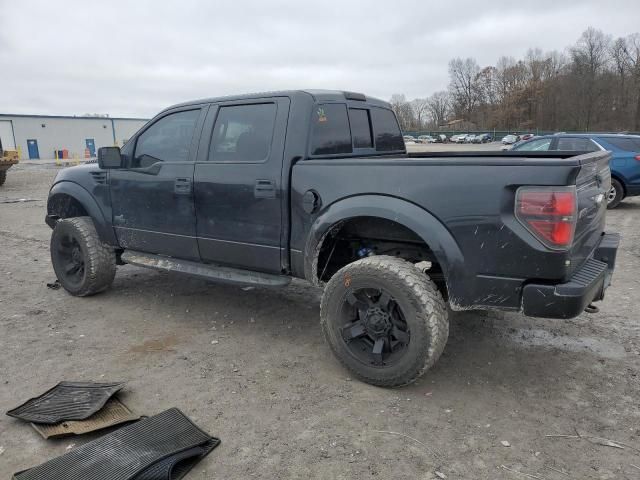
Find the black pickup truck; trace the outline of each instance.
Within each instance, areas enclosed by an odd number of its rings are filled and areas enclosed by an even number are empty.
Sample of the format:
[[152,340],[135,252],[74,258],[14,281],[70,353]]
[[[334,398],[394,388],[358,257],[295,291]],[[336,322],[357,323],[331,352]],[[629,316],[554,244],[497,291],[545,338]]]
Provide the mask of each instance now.
[[608,152],[483,152],[407,154],[398,123],[388,103],[356,93],[333,91],[289,91],[198,100],[170,107],[151,120],[122,147],[101,147],[97,163],[61,170],[49,193],[46,222],[52,228],[51,253],[54,270],[63,287],[74,296],[93,295],[111,286],[118,265],[133,264],[229,282],[276,287],[287,285],[293,276],[324,288],[320,311],[322,329],[333,352],[358,378],[376,385],[397,386],[412,382],[437,361],[448,339],[448,310],[493,309],[520,311],[531,317],[572,318],[602,299],[614,268],[619,236],[604,233],[607,193],[611,185]]

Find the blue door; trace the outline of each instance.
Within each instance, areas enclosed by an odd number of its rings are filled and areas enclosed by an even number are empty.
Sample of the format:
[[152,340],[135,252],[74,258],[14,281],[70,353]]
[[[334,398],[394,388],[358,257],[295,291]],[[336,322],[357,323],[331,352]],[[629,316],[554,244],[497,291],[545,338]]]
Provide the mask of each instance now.
[[86,148],[89,150],[90,156],[91,157],[95,157],[96,155],[95,143],[94,139],[90,138],[92,139],[87,139],[85,140],[86,144]]
[[39,159],[39,153],[38,144],[36,139],[29,139],[27,140],[29,159]]

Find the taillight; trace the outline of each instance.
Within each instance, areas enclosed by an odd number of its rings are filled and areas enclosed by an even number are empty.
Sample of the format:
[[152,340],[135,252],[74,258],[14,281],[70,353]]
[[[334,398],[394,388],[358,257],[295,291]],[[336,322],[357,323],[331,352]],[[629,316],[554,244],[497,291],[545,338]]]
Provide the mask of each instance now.
[[572,244],[575,230],[577,203],[575,187],[522,187],[517,190],[515,212],[516,218],[537,238],[549,248],[558,249],[566,249]]
[[637,155],[633,158],[635,158],[635,160],[640,161],[640,155]]

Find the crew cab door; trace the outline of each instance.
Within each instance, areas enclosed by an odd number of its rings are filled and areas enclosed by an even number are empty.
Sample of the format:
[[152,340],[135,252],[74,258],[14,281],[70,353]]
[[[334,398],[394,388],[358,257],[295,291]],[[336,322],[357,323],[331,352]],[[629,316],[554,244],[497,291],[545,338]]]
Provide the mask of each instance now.
[[196,237],[193,177],[198,141],[205,115],[204,109],[199,106],[172,110],[157,118],[138,134],[123,150],[126,168],[111,170],[109,182],[113,216],[113,224],[119,243],[123,248],[187,259],[200,260]]
[[286,128],[290,101],[286,98],[265,98],[238,102],[222,103],[211,107],[206,120],[195,170],[195,196],[198,244],[202,261],[266,272],[281,272],[281,242],[282,220],[281,206],[283,198],[281,177]]

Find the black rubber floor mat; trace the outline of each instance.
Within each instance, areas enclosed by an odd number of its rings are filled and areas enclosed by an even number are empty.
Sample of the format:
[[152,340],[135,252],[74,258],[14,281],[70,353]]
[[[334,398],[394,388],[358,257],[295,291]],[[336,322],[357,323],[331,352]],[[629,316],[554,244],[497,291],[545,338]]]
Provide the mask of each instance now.
[[29,400],[15,409],[8,411],[7,415],[27,421],[36,423],[53,424],[68,420],[84,420],[91,416],[101,409],[112,396],[124,387],[124,383],[62,382],[40,396]]
[[62,437],[70,435],[80,435],[111,427],[134,421],[140,419],[140,415],[133,413],[121,402],[116,397],[112,397],[101,410],[84,420],[68,420],[55,424],[31,423],[32,427],[46,439]]
[[173,456],[167,458],[161,461],[135,476],[135,480],[154,480],[163,479],[178,480],[183,478],[198,462],[212,451],[220,442],[218,439],[213,439],[201,447],[190,449]]
[[195,464],[219,445],[220,441],[202,431],[179,410],[174,408],[127,426],[86,444],[44,464],[14,475],[15,480],[177,480],[183,477]]

